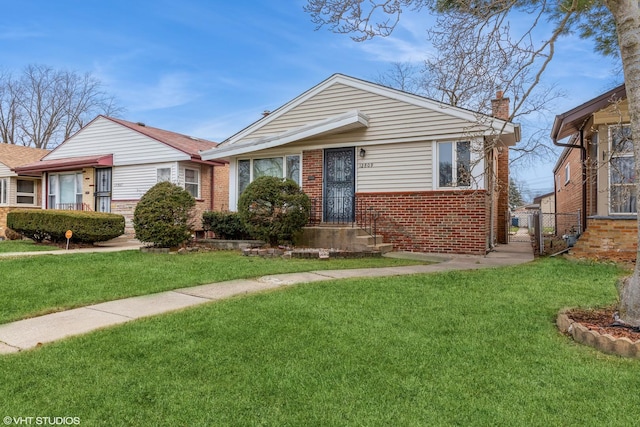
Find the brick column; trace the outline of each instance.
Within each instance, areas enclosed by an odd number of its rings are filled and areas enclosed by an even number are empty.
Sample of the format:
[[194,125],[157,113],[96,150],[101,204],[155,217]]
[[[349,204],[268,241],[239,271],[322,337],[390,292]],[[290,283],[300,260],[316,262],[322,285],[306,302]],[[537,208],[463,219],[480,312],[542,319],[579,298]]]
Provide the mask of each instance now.
[[[506,146],[498,145],[498,150],[496,186],[497,208],[496,217],[496,237],[497,243],[504,244],[508,243],[509,204],[509,148]],[[497,90],[496,98],[491,101],[493,117],[508,121],[510,117],[509,107],[510,99],[503,97],[503,91]]]
[[322,209],[323,173],[323,151],[320,149],[315,150],[303,151],[302,160],[302,181],[301,185],[302,189],[312,200],[312,209],[316,209],[312,214],[311,221],[321,221],[322,217]]

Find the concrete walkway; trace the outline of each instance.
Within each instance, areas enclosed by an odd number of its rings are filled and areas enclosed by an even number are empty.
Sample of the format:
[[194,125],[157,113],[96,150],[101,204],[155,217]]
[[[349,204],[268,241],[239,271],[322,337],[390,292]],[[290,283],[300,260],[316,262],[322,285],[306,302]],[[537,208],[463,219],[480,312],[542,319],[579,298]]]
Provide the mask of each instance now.
[[[448,256],[428,254],[406,253],[392,253],[387,256],[414,259],[435,262],[435,264],[361,269],[317,271],[266,276],[255,279],[243,279],[210,284],[106,302],[84,307],[45,315],[0,325],[0,354],[6,354],[34,348],[40,345],[138,319],[195,306],[234,296],[258,292],[296,284],[347,278],[380,277],[496,267],[525,263],[534,260],[533,252],[530,243],[512,243],[508,245],[501,245],[494,251],[485,256],[455,255]],[[32,253],[28,256],[48,253],[55,254],[93,252],[134,249],[140,246],[137,242],[122,242],[118,245],[96,248]]]

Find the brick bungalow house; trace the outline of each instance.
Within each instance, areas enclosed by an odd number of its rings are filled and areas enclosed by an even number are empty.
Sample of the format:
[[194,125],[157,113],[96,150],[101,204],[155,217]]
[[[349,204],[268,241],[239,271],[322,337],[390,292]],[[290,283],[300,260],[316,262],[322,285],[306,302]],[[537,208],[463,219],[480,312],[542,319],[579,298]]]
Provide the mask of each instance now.
[[16,173],[15,169],[23,165],[37,161],[49,152],[49,150],[20,146],[12,144],[0,143],[0,238],[5,238],[6,220],[7,213],[18,208],[40,208],[42,197],[42,191],[41,180],[35,177],[21,176]]
[[[554,168],[554,176],[557,213],[581,212],[581,229],[576,230],[580,235],[572,251],[575,255],[598,258],[635,259],[637,247],[637,200],[635,186],[633,144],[629,125],[630,121],[625,86],[622,84],[568,111],[556,116],[552,129],[551,137],[555,144],[565,147]],[[558,217],[558,233],[569,233],[571,225],[562,223],[566,218]],[[568,137],[566,144],[558,142]]]
[[294,179],[311,198],[315,206],[313,219],[322,225],[342,223],[348,226],[366,220],[368,211],[376,218],[377,232],[397,250],[446,253],[485,254],[497,243],[508,243],[508,149],[520,139],[519,126],[509,122],[509,100],[499,93],[493,104],[492,117],[340,74],[335,74],[229,138],[216,147],[202,152],[202,159],[229,161],[229,208],[235,210],[239,195],[253,179],[265,175]]
[[133,212],[140,198],[157,182],[167,180],[182,186],[196,198],[196,209],[200,218],[204,210],[223,210],[228,200],[228,167],[224,162],[204,160],[200,157],[200,151],[216,147],[216,143],[177,133],[115,118],[100,115],[70,137],[40,160],[16,168],[17,174],[43,178],[45,196],[40,204],[43,209],[60,209],[85,210],[116,213],[125,216],[127,234],[133,234]]

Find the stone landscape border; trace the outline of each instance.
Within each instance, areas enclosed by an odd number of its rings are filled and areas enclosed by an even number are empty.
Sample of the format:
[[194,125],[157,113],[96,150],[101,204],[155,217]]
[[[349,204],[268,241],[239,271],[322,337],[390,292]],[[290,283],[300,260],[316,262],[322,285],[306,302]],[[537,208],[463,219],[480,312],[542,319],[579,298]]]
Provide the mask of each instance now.
[[570,309],[563,309],[558,314],[556,322],[558,328],[562,333],[570,335],[576,342],[592,347],[604,353],[617,355],[630,358],[640,358],[640,341],[632,341],[627,337],[617,338],[609,334],[601,334],[597,331],[591,330],[570,318],[567,313]]

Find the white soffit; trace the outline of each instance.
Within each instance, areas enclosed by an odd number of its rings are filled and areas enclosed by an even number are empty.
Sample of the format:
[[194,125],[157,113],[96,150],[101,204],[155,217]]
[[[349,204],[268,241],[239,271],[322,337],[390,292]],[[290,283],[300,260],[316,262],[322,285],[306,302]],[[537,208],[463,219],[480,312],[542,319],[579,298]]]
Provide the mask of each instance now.
[[276,147],[309,138],[341,133],[361,128],[367,128],[369,125],[369,117],[359,110],[353,110],[348,112],[319,121],[308,124],[279,134],[261,137],[256,139],[224,146],[201,152],[201,159],[206,160],[219,159]]

